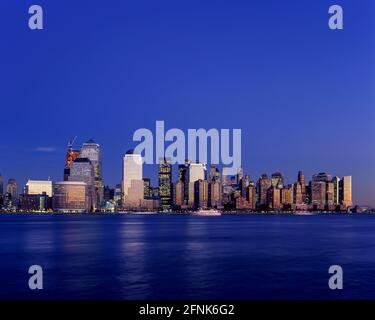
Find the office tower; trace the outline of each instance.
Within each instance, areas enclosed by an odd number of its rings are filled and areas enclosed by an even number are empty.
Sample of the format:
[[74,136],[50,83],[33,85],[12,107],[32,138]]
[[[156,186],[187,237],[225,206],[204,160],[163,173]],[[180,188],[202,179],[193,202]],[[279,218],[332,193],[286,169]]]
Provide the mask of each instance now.
[[114,200],[115,189],[108,187],[110,186],[105,186],[104,189],[104,202],[107,202],[111,200]]
[[86,195],[88,198],[88,203],[90,211],[95,211],[100,208],[96,206],[98,203],[97,199],[97,195],[95,181],[95,177],[94,168],[91,161],[87,158],[83,158],[79,157],[73,163],[70,169],[70,173],[68,181],[78,181],[85,182],[87,186]]
[[171,209],[172,201],[172,170],[171,159],[167,158],[163,158],[159,159],[159,175],[158,179],[159,183],[159,193],[161,208],[164,210],[169,210]]
[[64,181],[60,182],[53,183],[53,209],[58,212],[87,212],[90,208],[87,193],[87,183],[80,181]]
[[114,192],[114,196],[113,199],[115,202],[117,206],[120,206],[121,205],[122,197],[123,197],[122,192],[122,188],[121,184],[116,184]]
[[324,207],[326,203],[326,182],[324,181],[312,181],[311,184],[311,203],[312,205],[317,207],[317,209],[324,209]]
[[220,182],[220,171],[217,167],[216,165],[210,165],[209,182],[211,182],[215,181]]
[[9,179],[8,181],[7,188],[7,192],[11,198],[12,202],[15,203],[18,199],[18,187],[17,183],[15,179]]
[[281,190],[281,203],[283,206],[287,206],[293,204],[293,189],[291,185],[287,185],[289,186],[284,186]]
[[188,200],[189,184],[188,173],[188,169],[189,163],[186,159],[185,164],[180,164],[178,167],[178,181],[181,181],[184,185],[184,204],[187,204]]
[[301,186],[301,190],[302,202],[304,203],[308,203],[306,197],[306,186],[305,179],[303,171],[299,171],[298,174],[298,182]]
[[344,176],[340,181],[340,203],[346,207],[350,207],[353,205],[352,200],[352,177],[350,176]]
[[271,186],[271,182],[268,177],[267,174],[262,174],[261,178],[258,181],[258,186],[257,184],[258,192],[258,203],[261,205],[266,205],[267,203],[267,191],[270,187]]
[[198,179],[200,180],[194,182],[194,188],[195,196],[194,194],[195,208],[198,209],[206,209],[208,206],[208,181],[206,180]]
[[68,147],[68,148],[65,159],[64,177],[64,181],[68,181],[68,178],[70,174],[70,169],[75,159],[76,160],[80,155],[80,150],[75,150],[73,149],[73,145],[77,137],[76,137],[71,141],[69,142]]
[[267,190],[267,203],[269,207],[270,208],[274,210],[278,210],[281,208],[280,195],[280,190],[278,187],[272,186]]
[[129,208],[137,208],[142,206],[144,201],[144,184],[143,180],[131,180],[131,185],[128,191],[128,194],[126,199],[125,206]]
[[281,189],[283,187],[284,183],[284,179],[282,173],[278,172],[274,172],[276,173],[272,173],[271,178],[271,185],[277,188]]
[[326,205],[327,205],[329,210],[332,210],[334,205],[334,183],[332,182],[327,182],[326,185]]
[[304,203],[304,200],[302,192],[302,187],[301,183],[298,182],[293,185],[293,203],[297,205],[300,205]]
[[129,192],[132,185],[132,181],[141,181],[143,187],[143,175],[142,177],[143,172],[142,157],[138,154],[134,154],[134,150],[128,150],[123,158],[123,178],[122,182],[123,194],[123,203],[126,207],[127,205],[134,206],[140,203],[143,199],[144,193],[142,189],[142,194],[139,193],[139,187],[139,183],[133,184],[136,189],[138,189],[131,193],[131,200],[133,201],[128,201]]
[[48,196],[52,198],[52,181],[48,180],[29,180],[26,184],[26,189],[25,187],[26,194],[31,195],[40,195],[44,193]]
[[339,184],[340,182],[340,178],[336,176],[332,179],[332,181],[334,185],[334,203],[335,205],[339,205],[340,203],[340,199],[339,192],[340,188]]
[[175,183],[174,188],[174,205],[178,207],[180,207],[184,205],[184,182],[180,180],[179,180]]
[[253,182],[251,182],[247,188],[247,194],[246,198],[249,203],[249,209],[250,209],[254,210],[256,207],[256,188]]
[[237,175],[237,179],[236,183],[239,184],[240,182],[241,181],[242,181],[244,173],[243,175],[243,169],[241,166],[239,169],[238,167]]
[[219,180],[214,180],[210,182],[208,186],[208,206],[214,208],[220,208],[222,205],[222,186]]
[[104,193],[104,187],[102,173],[102,155],[100,145],[95,142],[94,140],[90,139],[82,145],[80,156],[82,158],[87,158],[90,160],[94,170],[96,201],[95,207],[100,209],[102,205]]
[[3,178],[0,173],[0,196],[3,196],[4,192],[4,185]]
[[195,204],[194,195],[195,197],[194,183],[199,180],[204,180],[205,178],[204,165],[200,163],[189,163],[188,172],[189,189],[188,196],[188,203],[189,207],[193,208]]
[[241,179],[239,183],[239,188],[241,193],[241,197],[243,197],[245,198],[247,194],[247,189],[251,181],[249,176],[247,175]]
[[313,175],[312,179],[313,183],[314,181],[317,182],[328,182],[332,181],[332,176],[330,174],[323,172]]
[[151,197],[151,191],[150,187],[151,189],[150,179],[148,178],[143,178],[144,186],[144,199],[150,199]]

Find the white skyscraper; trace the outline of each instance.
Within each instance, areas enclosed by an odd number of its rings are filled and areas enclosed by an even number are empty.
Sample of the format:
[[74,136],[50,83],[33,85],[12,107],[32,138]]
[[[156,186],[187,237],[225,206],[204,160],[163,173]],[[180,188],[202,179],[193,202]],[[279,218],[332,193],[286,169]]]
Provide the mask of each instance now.
[[133,150],[128,150],[123,159],[123,179],[122,183],[123,187],[124,202],[125,206],[129,205],[132,206],[139,206],[144,198],[143,187],[142,159],[140,154],[134,154]]
[[194,187],[194,183],[199,180],[205,180],[205,174],[204,172],[205,168],[203,164],[199,163],[189,163],[188,174],[189,188],[188,199],[188,203],[190,207],[194,207],[194,192],[195,194]]

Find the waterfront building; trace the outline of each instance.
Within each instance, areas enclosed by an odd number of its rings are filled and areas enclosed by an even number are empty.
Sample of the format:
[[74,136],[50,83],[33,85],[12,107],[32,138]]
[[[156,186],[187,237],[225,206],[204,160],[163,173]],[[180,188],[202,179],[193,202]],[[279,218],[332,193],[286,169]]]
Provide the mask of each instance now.
[[339,183],[340,185],[340,178],[338,176],[334,176],[332,180],[334,187],[334,203],[335,205],[339,205],[340,203],[340,197],[339,192],[340,188]]
[[289,186],[284,186],[281,190],[281,204],[285,207],[290,207],[293,203],[293,189],[291,185],[287,185]]
[[16,203],[18,199],[18,188],[17,181],[14,179],[10,178],[9,180],[8,178],[7,188],[7,192],[10,196],[13,203]]
[[204,209],[208,208],[208,182],[209,181],[200,179],[194,182],[194,190],[195,194],[194,196],[195,204],[195,208],[198,209]]
[[352,177],[350,176],[344,176],[340,181],[339,186],[340,184],[340,202],[345,208],[350,207],[353,205],[352,198]]
[[249,186],[247,188],[247,193],[246,198],[249,203],[249,208],[253,210],[256,209],[256,188],[253,182],[250,182]]
[[26,212],[35,211],[47,211],[51,209],[52,207],[52,198],[48,196],[44,191],[43,193],[39,194],[21,194],[20,197],[20,208],[21,210]]
[[305,179],[303,171],[300,170],[298,173],[298,183],[300,184],[301,188],[301,192],[302,202],[304,203],[308,203],[307,199],[306,190],[306,186]]
[[328,210],[334,210],[334,183],[332,182],[327,182],[326,185],[326,204],[328,208]]
[[159,160],[159,195],[160,199],[161,207],[164,210],[170,210],[172,205],[172,170],[171,159],[167,158],[162,158],[160,159]]
[[325,206],[326,202],[326,182],[324,181],[312,181],[311,184],[311,204],[317,208],[315,209],[322,210],[323,210]]
[[[143,198],[144,194],[143,190],[141,195],[139,192],[139,183],[133,184],[138,190],[135,190],[135,192],[131,192],[132,181],[138,181],[142,182],[142,189],[143,189],[143,170],[142,157],[138,154],[134,154],[134,150],[128,150],[123,158],[123,177],[122,181],[123,201],[124,206],[127,206],[127,202],[130,191],[132,196],[132,200],[135,200],[135,203],[140,203]],[[134,205],[134,203],[129,203],[130,205]],[[138,195],[137,199],[133,198]]]
[[114,192],[113,200],[114,200],[116,207],[117,207],[121,206],[122,198],[123,197],[122,193],[122,189],[121,184],[116,184]]
[[271,182],[268,177],[267,174],[261,174],[263,175],[259,178],[257,186],[258,190],[258,198],[259,196],[258,204],[261,206],[267,205],[267,191],[270,187],[271,186]]
[[98,203],[97,198],[98,195],[96,191],[95,177],[94,168],[91,161],[87,158],[78,157],[73,163],[70,169],[70,173],[68,181],[78,181],[85,182],[87,186],[87,193],[89,208],[90,211],[95,211],[100,208],[97,207]]
[[205,180],[205,178],[204,165],[200,163],[189,163],[188,172],[189,185],[188,200],[188,206],[192,209],[195,205],[195,201],[194,196],[195,198],[195,192],[194,183],[199,180]]
[[304,203],[304,200],[302,190],[302,184],[298,182],[293,185],[293,203],[297,205],[300,205]]
[[174,188],[174,193],[173,191],[174,199],[174,205],[179,208],[180,208],[185,204],[184,199],[184,182],[180,180],[179,180],[175,183]]
[[102,155],[100,145],[94,141],[95,140],[90,139],[82,145],[80,153],[80,158],[88,158],[91,162],[94,172],[94,179],[95,191],[96,195],[95,198],[96,202],[94,206],[99,209],[101,208],[103,202],[104,192],[104,187],[102,173]]
[[52,197],[52,189],[53,189],[51,180],[28,180],[28,181],[25,188],[26,194],[31,195],[40,195],[44,193],[49,197]]
[[208,205],[213,208],[221,208],[222,206],[222,186],[219,180],[214,180],[209,183],[209,193],[208,197],[209,197],[208,201]]
[[281,206],[280,197],[280,190],[278,187],[272,186],[267,190],[267,203],[269,208],[273,210],[280,210]]
[[151,197],[151,183],[149,178],[143,178],[144,186],[144,199],[150,199]]
[[277,188],[282,189],[284,184],[284,178],[282,174],[283,173],[277,172],[273,173],[272,172],[271,179],[271,184],[272,186]]
[[87,191],[87,183],[80,181],[64,181],[60,182],[53,183],[53,209],[58,212],[79,212],[81,213],[86,212],[90,209]]

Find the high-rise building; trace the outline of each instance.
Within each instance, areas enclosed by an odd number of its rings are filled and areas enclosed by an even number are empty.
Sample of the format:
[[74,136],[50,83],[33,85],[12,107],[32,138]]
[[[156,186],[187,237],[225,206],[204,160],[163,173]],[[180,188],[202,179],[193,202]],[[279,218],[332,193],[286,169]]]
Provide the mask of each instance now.
[[320,210],[324,209],[326,202],[326,182],[324,181],[314,181],[314,179],[311,183],[311,204],[315,206]]
[[90,160],[94,170],[96,201],[95,207],[101,208],[103,203],[104,189],[103,179],[102,174],[102,155],[100,145],[94,141],[95,140],[90,139],[82,145],[80,153],[80,158],[87,158]]
[[336,176],[332,179],[332,181],[334,185],[334,203],[335,205],[339,205],[340,203],[340,199],[339,192],[340,188],[339,184],[340,182],[340,178]]
[[80,181],[63,181],[54,183],[53,188],[53,210],[60,212],[86,212],[90,209],[89,204],[87,193],[87,183]]
[[325,173],[326,172],[323,172],[313,175],[312,179],[313,183],[314,181],[317,182],[328,182],[332,181],[332,178],[331,174]]
[[280,190],[278,187],[272,186],[267,190],[267,203],[269,207],[270,208],[274,210],[279,210],[281,207],[280,194]]
[[334,183],[332,182],[327,182],[326,185],[326,204],[330,210],[333,209],[334,203]]
[[[134,150],[128,150],[123,158],[123,178],[122,182],[123,194],[123,206],[138,206],[142,201],[144,196],[143,185],[143,169],[142,158],[140,154],[134,154]],[[140,194],[140,185],[140,181],[142,185],[142,191]],[[133,186],[136,190],[130,190]],[[129,194],[131,194],[130,200],[129,198]],[[135,183],[131,182],[135,181]]]
[[7,190],[7,192],[10,196],[13,203],[17,201],[18,199],[18,187],[17,182],[16,180],[11,178],[12,179],[8,179]]
[[222,188],[221,184],[219,180],[213,180],[209,183],[208,188],[209,186],[208,193],[208,205],[213,208],[220,208],[222,205]]
[[340,203],[346,207],[350,207],[353,205],[352,200],[352,177],[350,176],[344,176],[340,181]]
[[68,148],[65,159],[64,177],[64,181],[68,181],[68,178],[70,174],[70,169],[75,159],[76,160],[80,155],[80,150],[74,150],[73,147],[74,142],[77,137],[76,137],[71,141],[69,142],[68,147]]
[[215,181],[220,182],[220,172],[216,165],[210,165],[210,171],[209,178],[209,182],[211,182]]
[[47,196],[52,197],[52,181],[48,180],[28,180],[28,181],[25,188],[26,194],[31,195],[42,195],[44,192]]
[[271,186],[271,182],[268,177],[267,174],[262,174],[261,178],[258,181],[257,187],[258,189],[258,201],[259,205],[266,205],[267,203],[267,191],[270,187]]
[[151,183],[149,178],[143,178],[144,186],[144,199],[150,199],[151,197]]
[[95,181],[95,177],[94,168],[91,161],[87,158],[78,157],[73,163],[70,169],[70,173],[68,181],[78,181],[85,182],[87,186],[86,195],[88,198],[89,211],[95,211],[100,208],[97,207],[98,203],[97,199],[97,195]]
[[284,179],[282,173],[278,172],[274,172],[276,173],[272,173],[271,178],[271,185],[277,188],[282,189],[284,184]]
[[298,182],[301,186],[301,192],[302,202],[304,203],[308,203],[307,199],[306,190],[306,186],[305,179],[303,171],[299,171],[298,174]]
[[171,159],[167,158],[160,158],[159,161],[159,191],[160,203],[163,210],[170,210],[172,205],[172,170]]
[[289,206],[293,204],[293,189],[291,185],[287,185],[289,186],[284,186],[281,190],[281,204],[284,206]]
[[205,178],[204,165],[200,163],[189,163],[188,172],[189,185],[188,200],[188,204],[190,208],[194,207],[195,203],[194,197],[195,195],[194,183],[199,180],[205,180]]
[[121,184],[116,184],[114,192],[114,195],[113,200],[115,201],[116,205],[116,206],[120,206],[121,205],[122,197],[123,197],[122,192],[122,188]]
[[298,182],[293,185],[293,203],[297,205],[300,205],[304,203],[302,189],[302,184]]
[[174,204],[175,206],[180,208],[185,204],[184,199],[184,182],[183,182],[180,180],[179,180],[175,183],[174,188],[174,193],[173,191],[174,199]]
[[249,208],[253,210],[256,209],[256,188],[253,182],[250,182],[249,186],[247,188],[247,196],[246,198],[249,203]]
[[209,181],[200,179],[194,182],[194,188],[195,194],[194,198],[195,204],[195,208],[200,209],[206,209],[208,206],[208,182]]

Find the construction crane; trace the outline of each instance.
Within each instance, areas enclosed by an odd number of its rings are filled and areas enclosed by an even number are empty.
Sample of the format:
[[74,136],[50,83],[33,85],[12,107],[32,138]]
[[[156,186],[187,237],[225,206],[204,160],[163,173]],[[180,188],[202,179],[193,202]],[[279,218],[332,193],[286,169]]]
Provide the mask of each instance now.
[[73,145],[75,141],[77,138],[77,136],[76,136],[72,139],[74,140],[69,141],[68,146],[69,149],[72,149],[73,147]]

